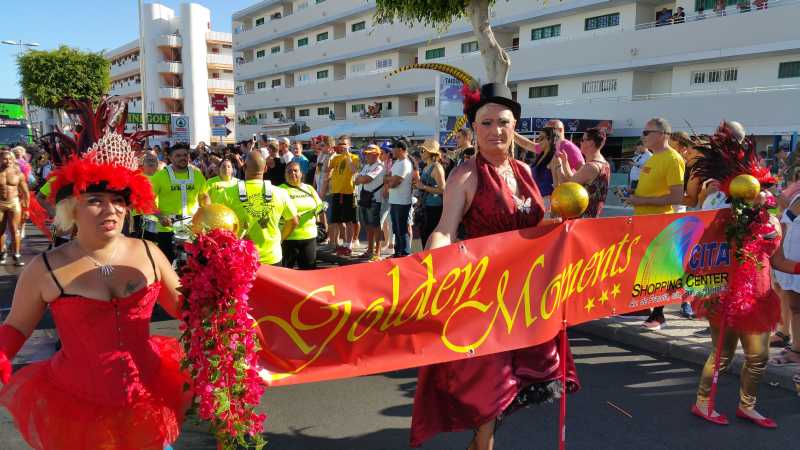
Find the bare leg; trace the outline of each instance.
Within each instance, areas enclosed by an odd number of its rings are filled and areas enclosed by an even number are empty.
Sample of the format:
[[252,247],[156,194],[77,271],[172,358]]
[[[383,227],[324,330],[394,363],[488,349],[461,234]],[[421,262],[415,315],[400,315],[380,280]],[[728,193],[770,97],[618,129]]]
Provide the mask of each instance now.
[[3,208],[0,212],[0,264],[5,263],[6,259],[6,243],[7,241],[6,236],[7,224],[11,216],[11,212]]
[[357,221],[349,224],[351,229],[351,235],[350,242],[356,244],[359,242],[359,236],[360,234],[361,226],[360,222]]
[[493,450],[494,444],[494,435],[495,421],[491,420],[478,428],[468,450]]
[[341,225],[342,224],[336,223],[329,223],[329,245],[333,248],[338,247],[338,243]]
[[15,255],[19,255],[21,252],[21,213],[18,211],[11,211],[8,215],[8,226],[12,236],[13,236],[13,251]]

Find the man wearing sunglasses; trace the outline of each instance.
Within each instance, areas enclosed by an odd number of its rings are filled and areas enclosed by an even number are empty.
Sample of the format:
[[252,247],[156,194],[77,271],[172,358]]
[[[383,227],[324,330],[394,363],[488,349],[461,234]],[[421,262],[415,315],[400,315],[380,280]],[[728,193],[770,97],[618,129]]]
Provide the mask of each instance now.
[[[626,202],[634,207],[634,215],[661,214],[671,214],[673,210],[672,205],[681,204],[684,193],[683,182],[685,167],[684,161],[680,154],[669,146],[669,138],[672,131],[670,124],[664,118],[653,118],[647,122],[642,133],[642,141],[645,147],[651,151],[652,155],[641,169],[638,184],[633,195],[627,198]],[[657,307],[652,310],[648,318],[643,325],[646,329],[659,330],[665,323],[665,318],[662,307]]]

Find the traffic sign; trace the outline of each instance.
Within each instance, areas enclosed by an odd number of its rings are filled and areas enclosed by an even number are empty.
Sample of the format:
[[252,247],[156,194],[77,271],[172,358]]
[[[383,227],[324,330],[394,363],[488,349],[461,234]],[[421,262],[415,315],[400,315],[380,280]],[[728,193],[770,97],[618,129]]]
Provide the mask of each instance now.
[[190,127],[189,123],[188,116],[184,115],[172,115],[171,125],[171,129],[172,139],[178,142],[184,142],[188,143],[190,139],[189,127]]
[[214,126],[219,126],[224,127],[228,122],[227,117],[225,116],[211,116],[211,124]]

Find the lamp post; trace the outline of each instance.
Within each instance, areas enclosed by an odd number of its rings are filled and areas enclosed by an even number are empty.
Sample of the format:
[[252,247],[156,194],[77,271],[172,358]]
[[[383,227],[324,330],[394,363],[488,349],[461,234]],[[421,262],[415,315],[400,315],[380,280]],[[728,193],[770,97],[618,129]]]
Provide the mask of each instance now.
[[[2,44],[18,46],[18,50],[17,57],[21,56],[25,49],[25,47],[29,48],[33,47],[37,47],[41,44],[34,42],[26,42],[21,40],[17,41],[11,40],[1,40]],[[23,92],[22,94],[23,109],[26,126],[28,133],[29,138],[31,134],[31,127],[29,119],[28,121],[29,114],[27,100]]]

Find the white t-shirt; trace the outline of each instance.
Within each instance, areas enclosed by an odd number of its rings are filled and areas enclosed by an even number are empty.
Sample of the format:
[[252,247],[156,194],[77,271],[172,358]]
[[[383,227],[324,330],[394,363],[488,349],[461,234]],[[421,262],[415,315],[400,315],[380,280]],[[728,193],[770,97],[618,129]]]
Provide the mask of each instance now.
[[630,171],[630,181],[638,181],[640,176],[641,169],[650,158],[652,154],[649,150],[645,150],[642,154],[636,155],[633,159],[633,165]]
[[320,192],[322,189],[325,182],[325,176],[327,173],[328,168],[331,157],[331,153],[320,153],[317,160],[318,168],[315,173],[315,183],[317,191]]
[[371,182],[362,185],[362,190],[366,190],[374,193],[374,198],[378,198],[381,192],[374,192],[383,185],[384,181],[385,172],[383,164],[379,161],[374,163],[374,164],[363,166],[358,176],[368,176],[372,178]]
[[401,160],[396,160],[393,164],[391,170],[391,175],[403,177],[403,181],[396,187],[389,189],[389,204],[407,205],[411,204],[412,190],[412,179],[413,165],[409,159],[406,158]]

